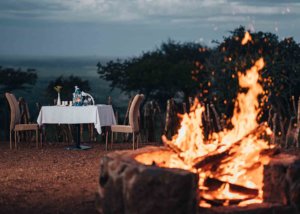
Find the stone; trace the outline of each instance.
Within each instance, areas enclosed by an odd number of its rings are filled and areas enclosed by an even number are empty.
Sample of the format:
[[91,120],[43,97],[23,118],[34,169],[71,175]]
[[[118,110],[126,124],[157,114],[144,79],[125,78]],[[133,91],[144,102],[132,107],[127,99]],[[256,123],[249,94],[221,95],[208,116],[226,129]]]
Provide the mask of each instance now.
[[[197,187],[198,179],[198,175],[181,169],[175,169],[160,167],[154,165],[145,165],[136,161],[134,157],[141,153],[148,153],[157,154],[154,152],[165,153],[170,153],[170,151],[156,147],[148,147],[134,151],[120,151],[113,152],[102,158],[100,162],[99,190],[97,197],[97,209],[100,213],[107,214],[113,213],[120,214],[147,214],[158,213],[162,214],[175,213],[181,214],[188,213],[197,213],[198,205]],[[163,156],[160,155],[157,157],[160,162]],[[153,158],[155,161],[155,154]]]
[[264,184],[263,189],[264,193],[263,198],[264,202],[275,203],[286,205],[295,207],[300,214],[300,160],[295,156],[287,154],[281,154],[272,158],[269,164],[264,166],[264,181],[263,179]]

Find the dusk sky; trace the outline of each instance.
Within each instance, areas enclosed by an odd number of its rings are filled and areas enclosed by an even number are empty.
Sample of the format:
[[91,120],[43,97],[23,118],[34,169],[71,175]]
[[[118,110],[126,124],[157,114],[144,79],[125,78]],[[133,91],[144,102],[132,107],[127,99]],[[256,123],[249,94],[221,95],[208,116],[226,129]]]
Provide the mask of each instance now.
[[241,25],[253,31],[271,32],[277,34],[279,38],[292,37],[299,43],[300,39],[300,0],[192,0],[0,0],[0,55],[20,56],[106,56],[110,57],[114,56],[127,57],[140,55],[144,51],[152,50],[160,45],[164,41],[171,39],[182,42],[199,42],[210,46],[212,40],[222,40],[228,33]]

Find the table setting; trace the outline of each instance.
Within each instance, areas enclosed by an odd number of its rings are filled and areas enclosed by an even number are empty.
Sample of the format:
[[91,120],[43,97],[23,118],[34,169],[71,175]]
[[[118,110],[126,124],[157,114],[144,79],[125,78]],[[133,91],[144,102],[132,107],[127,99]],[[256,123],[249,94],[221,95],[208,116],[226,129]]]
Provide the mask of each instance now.
[[[80,136],[79,134],[80,124],[84,124],[93,123],[96,130],[98,134],[101,134],[101,127],[115,125],[116,121],[113,110],[111,105],[101,104],[95,104],[94,98],[89,94],[80,90],[79,87],[75,86],[75,90],[73,94],[73,98],[72,101],[62,101],[58,99],[56,105],[52,106],[42,106],[38,115],[37,122],[40,126],[46,124],[75,124],[78,130],[76,144],[73,149],[84,149],[82,145],[80,145]],[[58,98],[60,93],[61,87],[58,92]]]

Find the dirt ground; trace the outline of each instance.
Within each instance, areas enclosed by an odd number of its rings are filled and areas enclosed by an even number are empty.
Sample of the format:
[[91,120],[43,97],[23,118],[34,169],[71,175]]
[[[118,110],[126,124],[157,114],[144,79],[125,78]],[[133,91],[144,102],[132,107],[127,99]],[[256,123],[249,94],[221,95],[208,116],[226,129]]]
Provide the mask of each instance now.
[[[46,145],[41,149],[36,149],[33,142],[30,147],[26,144],[21,144],[19,150],[9,150],[9,142],[0,142],[0,213],[10,214],[11,213],[87,213],[92,214],[97,212],[95,208],[95,195],[98,186],[99,168],[100,157],[107,153],[104,144],[96,143],[90,144],[93,149],[81,151],[71,151],[66,149],[66,145],[58,144]],[[131,144],[119,144],[114,144],[114,150],[118,149],[131,149]]]
[[[69,150],[66,149],[67,145],[61,143],[47,144],[41,149],[36,149],[34,143],[28,144],[21,144],[19,150],[9,150],[9,142],[0,142],[0,214],[25,213],[86,213],[90,214],[97,213],[95,206],[95,196],[98,186],[99,168],[100,158],[107,153],[104,144],[96,143],[89,144],[93,149],[83,151]],[[114,145],[114,150],[131,149],[132,143],[119,143]],[[300,155],[300,151],[293,149],[289,153]],[[156,144],[146,144],[149,145],[158,145]],[[146,146],[145,144],[140,147]]]

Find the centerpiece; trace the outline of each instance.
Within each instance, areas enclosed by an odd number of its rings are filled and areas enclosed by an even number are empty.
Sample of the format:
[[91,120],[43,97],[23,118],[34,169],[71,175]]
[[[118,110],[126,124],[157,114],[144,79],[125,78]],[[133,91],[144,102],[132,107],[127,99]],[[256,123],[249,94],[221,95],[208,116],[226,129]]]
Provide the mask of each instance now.
[[56,103],[57,105],[61,105],[61,102],[60,93],[62,89],[62,86],[58,85],[54,87],[54,90],[58,93],[57,98],[57,102]]

